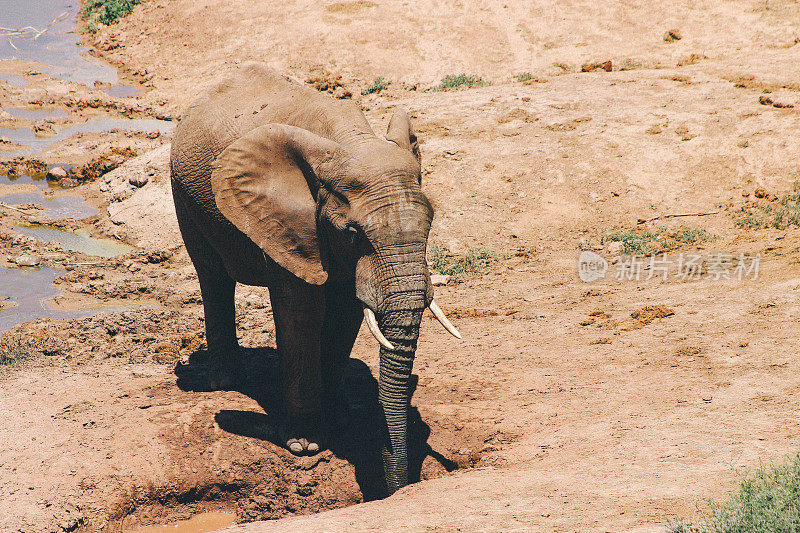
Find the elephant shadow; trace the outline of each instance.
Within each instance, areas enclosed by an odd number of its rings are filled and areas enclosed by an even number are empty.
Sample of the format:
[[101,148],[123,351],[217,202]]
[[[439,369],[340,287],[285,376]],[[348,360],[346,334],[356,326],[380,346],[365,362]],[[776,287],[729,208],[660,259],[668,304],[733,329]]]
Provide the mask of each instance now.
[[[378,384],[367,365],[358,359],[350,358],[345,369],[343,380],[346,405],[346,419],[326,444],[335,455],[348,461],[354,466],[356,479],[365,501],[380,499],[388,495],[384,477],[381,448],[387,426],[378,400]],[[269,441],[282,447],[277,430],[278,418],[276,414],[281,412],[283,400],[280,391],[280,361],[276,348],[240,348],[241,362],[237,384],[231,389],[250,397],[262,407],[263,413],[239,410],[221,410],[215,416],[215,420],[221,429],[234,434]],[[457,469],[457,464],[431,448],[428,442],[431,429],[422,419],[418,410],[412,406],[409,412],[409,482],[420,481],[423,462],[430,455],[449,472]],[[207,350],[198,350],[192,354],[186,364],[179,363],[175,369],[178,388],[188,392],[206,392],[214,390],[209,386],[206,369]],[[412,375],[412,386],[416,388],[417,376]]]

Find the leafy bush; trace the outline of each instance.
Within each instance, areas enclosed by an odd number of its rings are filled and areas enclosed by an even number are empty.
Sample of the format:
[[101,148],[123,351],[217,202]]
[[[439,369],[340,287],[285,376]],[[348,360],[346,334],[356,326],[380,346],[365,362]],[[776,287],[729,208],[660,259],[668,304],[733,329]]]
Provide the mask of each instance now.
[[376,77],[371,84],[364,88],[361,92],[362,95],[366,95],[375,93],[379,93],[384,90],[389,86],[391,82],[387,80],[382,77]]
[[443,78],[440,85],[434,89],[438,91],[444,91],[456,89],[460,87],[472,87],[485,85],[487,84],[481,77],[474,75],[468,75],[463,73],[458,75],[448,75]]
[[437,245],[433,245],[430,251],[430,259],[431,269],[443,274],[448,275],[456,279],[460,279],[470,275],[482,275],[486,273],[490,265],[499,259],[498,254],[492,250],[475,248],[469,248],[465,254],[457,254],[451,251],[446,247]]
[[762,467],[741,480],[738,491],[724,504],[709,502],[710,510],[690,521],[680,518],[668,525],[668,532],[673,533],[749,533],[753,532],[792,533],[800,532],[800,454],[794,454],[783,464],[767,468]]
[[132,12],[135,6],[141,2],[141,0],[86,0],[81,11],[82,17],[87,22],[89,31],[97,32],[97,22],[107,25],[112,24],[123,18]]
[[521,72],[514,75],[514,79],[518,82],[519,82],[523,83],[527,81],[536,80],[537,78],[530,72],[525,71],[527,72]]

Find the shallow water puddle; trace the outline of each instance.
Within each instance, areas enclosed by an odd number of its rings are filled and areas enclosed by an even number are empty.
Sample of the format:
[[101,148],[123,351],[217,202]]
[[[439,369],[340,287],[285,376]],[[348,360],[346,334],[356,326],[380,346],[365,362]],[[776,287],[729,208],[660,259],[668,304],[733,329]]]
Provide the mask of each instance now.
[[137,96],[140,91],[140,88],[134,86],[128,85],[116,85],[102,90],[111,96],[116,97],[133,97]]
[[14,129],[8,128],[0,128],[0,137],[8,137],[11,141],[31,147],[26,149],[5,153],[4,157],[8,158],[28,155],[42,150],[55,143],[68,138],[76,134],[88,132],[95,133],[116,129],[131,131],[142,131],[147,132],[156,130],[163,134],[172,131],[176,125],[172,122],[154,119],[132,119],[101,117],[91,118],[87,123],[72,125],[60,131],[55,135],[47,137],[37,136],[32,130],[25,128]]
[[15,231],[43,242],[58,242],[65,250],[74,251],[97,257],[114,257],[131,251],[133,248],[125,244],[108,239],[102,239],[90,237],[87,232],[83,231],[74,232],[46,225],[33,225],[31,226],[12,226]]
[[52,219],[67,218],[78,220],[92,216],[96,214],[97,210],[87,205],[82,198],[70,196],[63,196],[50,199],[46,198],[40,193],[17,193],[3,196],[0,196],[0,202],[12,205],[28,203],[40,204],[44,209],[44,216]]
[[221,512],[209,512],[196,515],[189,519],[168,525],[158,526],[151,526],[133,529],[125,529],[124,532],[137,533],[202,533],[211,532],[235,524],[236,516],[234,513]]
[[24,322],[42,317],[63,318],[77,318],[95,313],[95,310],[84,310],[66,311],[53,309],[44,301],[57,295],[61,292],[53,286],[55,278],[64,273],[50,268],[8,268],[0,267],[0,298],[7,297],[17,305],[11,307],[7,307],[0,310],[0,333],[7,331],[13,327]]
[[58,78],[91,86],[97,81],[105,83],[116,84],[118,79],[116,69],[93,58],[82,56],[89,48],[78,44],[80,37],[75,32],[80,5],[78,0],[0,0],[0,27],[18,30],[15,35],[4,36],[0,41],[0,60],[37,61],[47,66],[43,70]]
[[18,87],[24,87],[28,85],[28,81],[23,77],[15,74],[7,73],[0,73],[0,79],[8,83],[13,86]]
[[[40,189],[59,189],[63,190],[73,188],[61,186],[60,182],[47,180],[46,175],[43,173],[37,175],[19,174],[8,175],[0,174],[0,195],[3,192],[2,185],[15,185],[34,184]],[[68,171],[76,165],[61,164],[59,165],[50,165],[49,168],[58,166]]]
[[43,119],[66,118],[68,115],[65,110],[57,108],[38,108],[34,109],[16,108],[5,108],[3,109],[13,116],[31,121]]

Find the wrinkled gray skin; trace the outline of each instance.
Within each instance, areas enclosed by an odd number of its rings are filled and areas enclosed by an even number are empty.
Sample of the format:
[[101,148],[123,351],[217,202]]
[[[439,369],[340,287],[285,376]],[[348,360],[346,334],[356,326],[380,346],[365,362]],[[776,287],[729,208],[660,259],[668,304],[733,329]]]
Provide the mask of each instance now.
[[365,306],[375,312],[380,329],[395,349],[380,348],[379,400],[385,415],[387,430],[383,455],[389,493],[408,483],[407,420],[411,393],[409,384],[422,314],[433,296],[426,260],[426,247],[433,211],[422,190],[416,137],[404,112],[395,112],[385,139],[376,135],[355,103],[332,99],[260,65],[249,65],[196,101],[183,116],[174,139],[171,158],[173,194],[181,232],[199,278],[205,313],[211,385],[218,389],[232,385],[238,348],[234,311],[235,283],[268,287],[274,315],[285,403],[282,426],[287,445],[295,453],[314,453],[320,449],[321,421],[335,418],[324,410],[339,403],[341,374],[359,330]]

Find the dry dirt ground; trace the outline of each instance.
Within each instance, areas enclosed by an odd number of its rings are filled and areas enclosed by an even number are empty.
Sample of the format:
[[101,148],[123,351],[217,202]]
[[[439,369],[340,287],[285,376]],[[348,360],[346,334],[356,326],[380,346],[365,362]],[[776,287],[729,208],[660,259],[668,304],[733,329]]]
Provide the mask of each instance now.
[[[2,341],[32,349],[39,357],[1,371],[0,427],[0,469],[1,529],[35,531],[119,529],[181,518],[205,510],[233,510],[240,521],[303,516],[241,525],[239,531],[660,531],[674,515],[690,516],[705,498],[725,498],[740,469],[779,459],[799,445],[800,229],[739,229],[731,216],[758,188],[780,196],[800,177],[800,6],[794,1],[623,2],[463,1],[241,2],[234,0],[146,0],[127,18],[92,37],[103,56],[144,87],[136,113],[176,117],[200,91],[241,62],[259,59],[302,80],[328,80],[354,95],[377,130],[383,131],[394,106],[410,110],[422,141],[425,189],[437,210],[431,240],[461,254],[470,248],[493,249],[500,257],[485,274],[437,288],[437,299],[465,337],[457,342],[427,316],[419,343],[414,424],[414,468],[424,480],[384,500],[349,506],[379,496],[373,435],[376,347],[368,334],[359,337],[348,377],[352,422],[332,450],[314,459],[295,459],[270,442],[274,399],[262,384],[274,379],[274,340],[269,307],[262,291],[245,287],[237,292],[240,331],[248,362],[240,390],[208,393],[204,388],[202,318],[197,281],[176,236],[166,187],[165,148],[130,162],[79,190],[102,210],[89,224],[92,232],[116,235],[139,248],[124,257],[98,261],[17,237],[9,228],[22,214],[4,210],[0,247],[11,257],[30,249],[65,270],[59,306],[141,304],[145,306],[72,321],[44,320],[15,328]],[[714,242],[675,249],[671,254],[761,254],[758,279],[647,279],[618,281],[613,276],[623,261],[599,239],[607,231],[641,229],[636,220],[683,212],[715,215],[655,220],[647,228],[691,226],[720,235]],[[586,284],[577,275],[578,255],[590,248],[611,262],[606,279]],[[443,76],[462,72],[481,76],[489,85],[452,91],[432,91]],[[359,95],[377,75],[393,82],[380,94]],[[27,98],[25,90],[0,85],[4,97]],[[138,190],[127,179],[143,173],[151,180]],[[608,62],[612,67],[582,72],[583,64]],[[529,71],[533,79],[523,83],[512,76]]]

